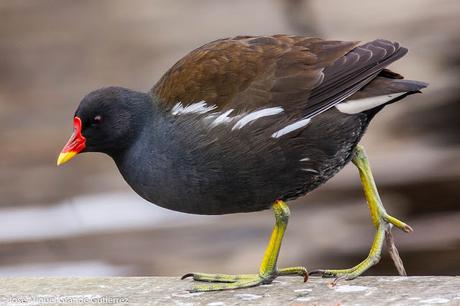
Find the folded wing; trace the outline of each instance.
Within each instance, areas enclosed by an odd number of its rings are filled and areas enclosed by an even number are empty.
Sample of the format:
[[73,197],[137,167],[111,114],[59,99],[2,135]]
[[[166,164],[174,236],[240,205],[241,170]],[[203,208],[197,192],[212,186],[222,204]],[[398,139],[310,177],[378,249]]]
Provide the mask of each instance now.
[[276,36],[243,36],[218,40],[205,45],[191,52],[172,67],[151,90],[151,94],[168,110],[180,106],[184,108],[197,103],[203,103],[217,111],[231,111],[235,114],[245,113],[265,108],[281,107],[288,116],[308,119],[338,104],[354,94],[375,78],[384,68],[406,54],[407,50],[394,43],[380,39],[357,47],[358,42],[331,41],[300,36],[274,35]]

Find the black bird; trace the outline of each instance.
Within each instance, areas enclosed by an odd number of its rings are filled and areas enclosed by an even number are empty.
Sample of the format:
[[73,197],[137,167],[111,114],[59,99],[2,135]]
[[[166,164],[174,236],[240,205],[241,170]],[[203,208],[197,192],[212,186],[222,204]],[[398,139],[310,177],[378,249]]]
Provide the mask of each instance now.
[[392,224],[405,231],[412,231],[408,225],[387,214],[381,202],[363,149],[358,144],[370,121],[384,106],[418,92],[428,84],[422,82],[405,80],[398,74],[386,69],[388,65],[404,56],[408,51],[397,43],[380,39],[361,45],[357,42],[332,41],[300,36],[276,35],[272,36],[241,36],[213,41],[193,51],[172,66],[147,94],[118,87],[103,88],[90,93],[81,102],[74,115],[74,133],[58,158],[58,166],[81,152],[103,152],[113,158],[125,180],[143,198],[162,207],[187,213],[213,215],[259,211],[273,207],[276,222],[258,274],[248,275],[232,275],[191,273],[183,276],[207,283],[196,286],[193,291],[221,290],[247,287],[269,283],[279,275],[303,275],[306,281],[308,274],[304,267],[278,268],[276,262],[289,215],[289,208],[285,202],[306,194],[331,178],[351,160],[358,167],[374,225],[377,231],[369,256],[352,269],[317,271],[324,276],[354,279],[377,262],[381,252],[385,229]]

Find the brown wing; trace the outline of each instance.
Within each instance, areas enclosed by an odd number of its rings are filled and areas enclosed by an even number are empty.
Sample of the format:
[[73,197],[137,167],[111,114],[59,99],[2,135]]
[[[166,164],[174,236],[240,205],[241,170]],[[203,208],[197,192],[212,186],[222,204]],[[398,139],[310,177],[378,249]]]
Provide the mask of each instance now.
[[276,36],[247,36],[218,40],[205,45],[193,51],[178,62],[164,75],[151,91],[166,108],[170,108],[180,101],[184,106],[204,100],[209,105],[216,105],[216,110],[235,109],[239,112],[274,106],[282,106],[287,115],[312,117],[343,101],[372,80],[389,64],[403,56],[408,51],[397,44],[379,39],[358,47],[356,42],[328,41],[317,38],[311,38],[300,36],[274,35]]
[[171,68],[165,74],[153,88],[151,93],[157,96],[164,106],[170,108],[180,101],[184,106],[204,100],[208,105],[216,105],[218,111],[231,108],[242,111],[272,106],[281,106],[288,112],[305,108],[312,90],[320,85],[324,78],[323,69],[343,56],[356,46],[357,42],[326,41],[321,39],[296,36],[277,35],[275,36],[243,36],[211,42],[193,51],[179,61]]

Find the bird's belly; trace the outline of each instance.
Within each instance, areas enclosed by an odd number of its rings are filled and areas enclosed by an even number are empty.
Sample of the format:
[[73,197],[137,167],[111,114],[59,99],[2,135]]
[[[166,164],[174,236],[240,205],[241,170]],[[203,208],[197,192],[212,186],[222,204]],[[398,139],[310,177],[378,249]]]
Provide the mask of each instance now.
[[269,209],[278,198],[287,201],[303,195],[314,189],[329,179],[345,166],[351,156],[350,152],[344,152],[342,156],[337,156],[337,160],[326,160],[322,162],[323,170],[316,173],[295,172],[288,169],[283,173],[271,172],[268,168],[266,176],[255,175],[254,177],[241,176],[234,172],[218,174],[219,178],[226,178],[222,180],[211,177],[203,176],[199,179],[187,177],[187,173],[170,181],[157,182],[147,179],[145,184],[130,184],[133,189],[146,200],[164,208],[186,213],[206,215],[215,215],[258,211]]
[[146,200],[164,208],[186,213],[206,215],[215,215],[237,213],[258,211],[270,208],[271,204],[277,199],[276,195],[276,190],[268,190],[248,188],[234,188],[238,183],[227,182],[226,184],[213,184],[212,189],[205,180],[201,181],[197,181],[192,185],[184,184],[180,186],[158,186],[151,188],[146,188],[132,187],[138,194]]

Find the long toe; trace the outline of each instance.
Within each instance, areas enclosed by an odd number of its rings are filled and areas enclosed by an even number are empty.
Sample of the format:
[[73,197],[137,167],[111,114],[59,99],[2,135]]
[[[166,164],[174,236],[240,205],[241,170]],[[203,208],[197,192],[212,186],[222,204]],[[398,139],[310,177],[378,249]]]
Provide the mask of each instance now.
[[234,276],[235,278],[231,280],[211,280],[209,279],[205,280],[201,277],[199,281],[207,282],[207,284],[203,284],[205,283],[195,285],[189,292],[201,292],[216,291],[231,290],[252,287],[267,283],[266,280],[258,275],[255,274],[250,277],[246,275],[243,277]]
[[232,275],[224,274],[218,274],[196,273],[188,273],[181,277],[182,280],[188,278],[193,278],[194,281],[208,282],[225,283],[231,283],[236,282],[240,280],[250,279],[254,278],[255,274]]
[[293,267],[278,269],[276,274],[278,275],[276,276],[283,276],[296,275],[303,276],[304,282],[307,282],[309,274],[307,269],[304,267],[300,267],[302,266],[298,267]]

